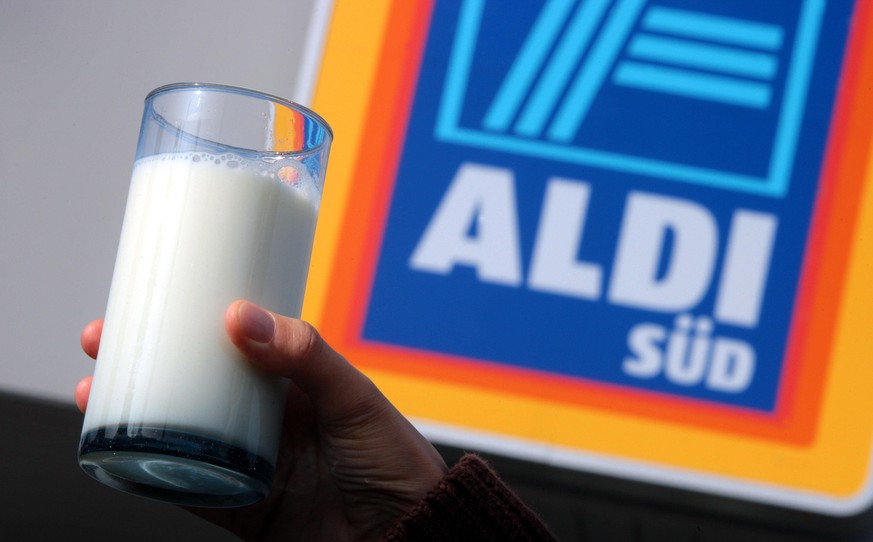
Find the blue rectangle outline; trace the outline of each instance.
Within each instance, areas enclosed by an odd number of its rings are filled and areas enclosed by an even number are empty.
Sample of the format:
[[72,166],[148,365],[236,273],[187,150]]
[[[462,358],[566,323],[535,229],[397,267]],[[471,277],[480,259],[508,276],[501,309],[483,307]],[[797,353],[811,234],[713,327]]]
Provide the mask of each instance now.
[[641,174],[664,179],[720,188],[757,195],[781,198],[787,193],[793,160],[812,71],[812,64],[825,7],[824,0],[805,0],[802,9],[784,96],[767,176],[763,177],[726,172],[720,170],[581,147],[574,147],[483,132],[462,128],[459,123],[461,110],[466,91],[482,15],[486,0],[464,0],[461,11],[436,121],[434,137],[442,141],[586,165],[591,165],[623,172]]

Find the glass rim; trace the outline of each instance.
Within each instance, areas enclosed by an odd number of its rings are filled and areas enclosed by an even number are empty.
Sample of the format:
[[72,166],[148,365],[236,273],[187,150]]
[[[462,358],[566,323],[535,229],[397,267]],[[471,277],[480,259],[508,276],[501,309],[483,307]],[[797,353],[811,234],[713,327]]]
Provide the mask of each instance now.
[[[310,118],[326,131],[331,142],[334,136],[332,128],[323,117],[311,109],[303,105],[278,96],[244,87],[214,83],[194,82],[179,82],[159,86],[148,93],[143,101],[147,102],[157,95],[170,92],[195,89],[206,89],[229,93],[240,94],[255,98],[267,100],[300,113],[305,116]],[[321,142],[316,148],[321,147],[325,142]]]

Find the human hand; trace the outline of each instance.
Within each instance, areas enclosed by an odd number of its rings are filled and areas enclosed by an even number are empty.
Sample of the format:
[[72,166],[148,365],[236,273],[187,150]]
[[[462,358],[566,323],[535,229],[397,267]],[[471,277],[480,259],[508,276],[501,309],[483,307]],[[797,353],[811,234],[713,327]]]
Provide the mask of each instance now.
[[[434,447],[403,417],[370,380],[329,346],[311,325],[299,320],[276,315],[245,301],[236,301],[226,311],[225,326],[229,337],[252,365],[268,373],[290,378],[279,454],[272,491],[264,501],[248,507],[229,509],[187,509],[245,539],[270,540],[375,540],[400,517],[415,506],[446,473],[446,465]],[[83,350],[96,360],[103,323],[98,320],[86,325],[81,338]],[[76,404],[85,412],[92,377],[80,381],[75,393]]]

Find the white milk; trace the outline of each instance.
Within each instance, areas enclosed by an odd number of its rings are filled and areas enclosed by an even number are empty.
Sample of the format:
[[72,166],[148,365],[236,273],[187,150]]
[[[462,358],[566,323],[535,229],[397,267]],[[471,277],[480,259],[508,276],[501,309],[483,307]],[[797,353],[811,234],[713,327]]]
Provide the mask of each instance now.
[[231,302],[242,297],[285,315],[300,316],[320,195],[307,176],[294,172],[295,182],[283,182],[263,164],[247,163],[232,155],[189,154],[155,156],[137,162],[134,169],[93,384],[82,433],[104,428],[111,432],[117,426],[146,426],[187,431],[235,445],[274,463],[284,397],[285,382],[253,372],[225,334],[224,313]]

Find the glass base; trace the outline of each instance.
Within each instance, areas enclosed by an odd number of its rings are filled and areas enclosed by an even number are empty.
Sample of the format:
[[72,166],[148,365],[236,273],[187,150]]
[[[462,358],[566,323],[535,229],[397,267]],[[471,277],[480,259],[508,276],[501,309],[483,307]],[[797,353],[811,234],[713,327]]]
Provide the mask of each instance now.
[[243,449],[185,431],[137,426],[133,427],[102,428],[84,434],[81,440],[79,454],[79,464],[90,476],[111,487],[142,496],[181,505],[201,507],[238,507],[258,502],[268,494],[272,483],[274,468],[268,461]]

